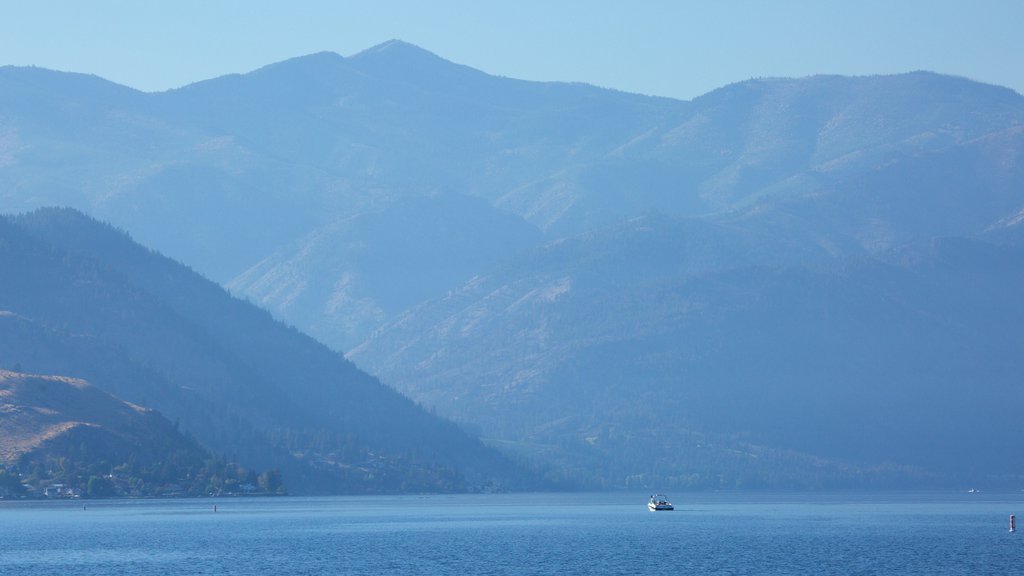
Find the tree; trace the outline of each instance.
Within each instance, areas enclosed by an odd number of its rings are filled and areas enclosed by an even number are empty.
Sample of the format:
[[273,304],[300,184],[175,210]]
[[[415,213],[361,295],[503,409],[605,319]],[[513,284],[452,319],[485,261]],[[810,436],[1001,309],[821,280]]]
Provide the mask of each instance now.
[[13,473],[9,473],[4,469],[0,467],[0,494],[6,494],[18,496],[24,494],[25,490],[18,475]]
[[111,497],[115,495],[115,488],[113,484],[108,478],[99,476],[91,476],[88,481],[86,492],[86,496],[90,498],[98,498]]
[[258,484],[261,490],[268,493],[277,493],[282,491],[283,487],[280,470],[275,468],[261,473],[258,477]]

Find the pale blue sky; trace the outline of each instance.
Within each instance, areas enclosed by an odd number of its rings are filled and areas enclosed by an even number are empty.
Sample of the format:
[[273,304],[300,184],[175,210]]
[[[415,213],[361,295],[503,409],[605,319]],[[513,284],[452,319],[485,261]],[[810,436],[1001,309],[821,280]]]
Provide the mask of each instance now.
[[1007,86],[1024,93],[1024,0],[817,0],[762,1],[742,0],[516,1],[411,0],[336,1],[180,0],[162,2],[141,0],[0,0],[0,64],[28,65],[93,74],[146,91],[162,90],[233,72],[244,72],[288,58],[325,50],[348,56],[395,37],[410,42],[452,61],[498,75],[533,80],[579,81],[627,91],[688,99],[729,83],[764,76],[803,76],[820,73],[855,75],[931,70]]

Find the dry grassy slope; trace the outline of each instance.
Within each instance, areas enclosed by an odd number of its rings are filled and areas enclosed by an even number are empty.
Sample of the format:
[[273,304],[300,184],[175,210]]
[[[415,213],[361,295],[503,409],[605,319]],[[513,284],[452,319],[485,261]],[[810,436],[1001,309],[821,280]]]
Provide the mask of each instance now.
[[41,447],[44,443],[79,427],[95,427],[115,433],[131,418],[152,413],[152,411],[120,400],[92,386],[84,380],[60,376],[43,376],[0,370],[0,464],[13,464],[23,455]]

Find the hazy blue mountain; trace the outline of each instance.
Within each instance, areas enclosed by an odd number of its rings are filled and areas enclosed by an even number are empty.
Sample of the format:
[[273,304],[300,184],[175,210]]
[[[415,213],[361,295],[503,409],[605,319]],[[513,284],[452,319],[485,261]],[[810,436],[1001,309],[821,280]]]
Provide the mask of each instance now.
[[[370,333],[375,318],[391,319],[394,302],[378,302],[374,286],[406,284],[408,301],[436,297],[436,284],[374,278],[375,272],[350,271],[361,280],[339,302],[337,290],[324,288],[341,280],[336,265],[318,271],[323,259],[304,256],[317,244],[358,222],[386,222],[426,196],[482,198],[495,214],[485,217],[482,203],[453,204],[448,222],[514,215],[552,238],[578,234],[653,211],[675,215],[752,220],[748,226],[783,226],[836,252],[883,249],[918,237],[975,234],[1021,209],[1013,193],[1021,184],[1019,161],[1001,151],[1019,147],[1024,98],[1010,90],[924,72],[892,76],[752,80],[725,87],[689,102],[639,96],[577,84],[529,82],[491,76],[394,40],[348,58],[329,53],[314,54],[156,94],[139,93],[93,77],[6,66],[0,76],[0,204],[10,212],[57,204],[73,206],[122,227],[142,241],[267,306],[275,315],[316,334],[334,348],[347,348]],[[266,281],[309,265],[297,275],[319,286],[291,299],[272,294]],[[479,270],[501,263],[510,252],[501,234],[476,237]],[[976,177],[1007,192],[978,195],[971,191]],[[444,277],[452,286],[465,278],[464,270]],[[445,260],[460,261],[465,256],[454,251]]]
[[349,356],[440,413],[478,424],[483,435],[537,457],[552,458],[570,472],[619,486],[629,478],[685,485],[830,485],[865,484],[954,486],[977,481],[1017,485],[1021,463],[1013,446],[1016,406],[1024,398],[1015,376],[1022,367],[1024,305],[1017,294],[1024,283],[1024,251],[975,241],[950,239],[905,246],[878,257],[819,258],[812,264],[785,263],[783,247],[743,233],[730,236],[708,224],[649,217],[604,231],[550,244],[517,262],[471,281],[448,296],[409,310]]
[[290,489],[297,491],[336,492],[410,490],[465,490],[491,483],[514,485],[523,478],[516,468],[451,424],[429,414],[312,339],[271,319],[267,313],[231,297],[220,287],[179,264],[139,246],[122,233],[67,209],[39,211],[12,219],[0,219],[0,266],[7,272],[0,288],[0,308],[9,312],[0,318],[0,365],[30,372],[82,375],[124,400],[158,409],[209,448],[256,469],[280,468]]
[[463,196],[438,196],[412,199],[379,212],[362,214],[325,226],[286,246],[226,285],[233,292],[246,294],[260,305],[281,314],[319,340],[339,344],[346,349],[358,343],[383,322],[427,297],[439,297],[499,259],[506,259],[540,242],[541,232],[515,216],[497,211],[484,201]]
[[[821,76],[741,81],[687,102],[634,95],[577,84],[528,82],[484,74],[394,40],[348,58],[317,53],[158,94],[143,94],[90,77],[23,68],[0,68],[0,209],[18,211],[56,204],[70,205],[122,227],[141,242],[184,262],[381,375],[387,383],[515,451],[551,464],[550,474],[612,487],[662,479],[680,485],[943,484],[1018,478],[1002,435],[1016,396],[1005,375],[1014,372],[1020,308],[1011,293],[1019,284],[1024,206],[1024,97],[1007,89],[927,72],[865,77]],[[250,329],[246,322],[202,323],[209,315],[186,306],[173,310],[228,343]],[[156,282],[143,288],[173,302],[198,299]],[[267,359],[245,367],[259,376],[279,368]],[[142,363],[120,371],[154,371],[158,383],[168,369]],[[82,330],[57,331],[61,339],[77,338]],[[271,359],[278,349],[264,346],[259,355]]]

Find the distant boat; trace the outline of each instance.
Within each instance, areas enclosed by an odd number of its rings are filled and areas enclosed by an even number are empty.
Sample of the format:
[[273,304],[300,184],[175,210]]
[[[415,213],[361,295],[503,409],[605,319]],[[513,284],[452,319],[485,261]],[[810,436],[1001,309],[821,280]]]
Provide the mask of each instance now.
[[667,496],[663,494],[656,494],[651,496],[647,507],[652,511],[670,511],[674,510],[673,504],[669,501]]

